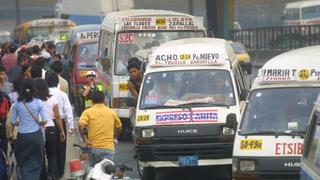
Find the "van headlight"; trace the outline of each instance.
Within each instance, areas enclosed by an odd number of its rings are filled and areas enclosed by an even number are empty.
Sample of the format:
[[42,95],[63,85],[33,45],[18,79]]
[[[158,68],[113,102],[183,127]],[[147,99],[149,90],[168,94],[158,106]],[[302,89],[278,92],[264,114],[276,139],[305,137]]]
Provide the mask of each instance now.
[[223,135],[234,135],[235,133],[234,129],[232,129],[227,127],[223,127],[222,132]]
[[145,138],[151,138],[155,136],[155,134],[154,129],[150,128],[146,129],[142,129],[142,137]]
[[240,171],[247,172],[251,171],[255,171],[255,161],[251,160],[240,160],[239,167],[240,165]]
[[238,170],[238,160],[234,158],[232,160],[232,172],[237,172]]

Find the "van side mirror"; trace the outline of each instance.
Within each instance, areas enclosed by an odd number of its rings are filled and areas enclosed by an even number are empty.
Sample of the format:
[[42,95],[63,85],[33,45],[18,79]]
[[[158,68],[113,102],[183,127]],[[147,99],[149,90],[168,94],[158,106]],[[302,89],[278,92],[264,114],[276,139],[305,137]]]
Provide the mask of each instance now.
[[130,107],[136,107],[137,105],[137,98],[131,97],[130,97],[126,99],[127,103],[127,106]]
[[231,113],[227,115],[226,122],[226,127],[230,128],[231,129],[236,129],[237,127],[237,118],[235,113]]
[[246,100],[248,93],[248,89],[241,89],[240,97],[240,101]]
[[102,57],[104,58],[100,58],[99,61],[104,68],[105,69],[109,69],[110,67],[110,63],[111,65],[110,59],[107,57]]

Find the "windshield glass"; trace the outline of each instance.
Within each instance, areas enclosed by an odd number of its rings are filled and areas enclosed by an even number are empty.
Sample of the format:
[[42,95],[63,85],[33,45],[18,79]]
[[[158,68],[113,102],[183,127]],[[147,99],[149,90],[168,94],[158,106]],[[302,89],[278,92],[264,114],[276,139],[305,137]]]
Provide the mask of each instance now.
[[122,75],[126,75],[128,74],[127,70],[127,66],[128,60],[135,55],[138,50],[148,49],[152,47],[158,46],[163,43],[172,40],[180,39],[185,38],[200,37],[204,37],[204,32],[200,31],[195,32],[195,31],[190,32],[184,31],[174,32],[170,32],[165,32],[123,32],[118,34],[117,39],[117,45],[115,59],[115,74]]
[[284,17],[284,20],[297,20],[301,19],[299,17],[299,8],[290,8],[292,9],[288,9],[287,8],[286,13]]
[[180,71],[160,72],[147,74],[144,81],[141,97],[140,106],[141,109],[149,109],[166,106],[169,108],[173,108],[179,106],[199,107],[204,106],[226,106],[235,105],[235,98],[229,71],[223,70],[186,70],[184,71]]
[[56,45],[56,53],[59,54],[63,54],[63,50],[65,45],[66,45],[66,42],[57,42]]
[[78,55],[78,68],[94,68],[96,67],[96,63],[98,43],[89,43],[87,44],[81,44],[79,48]]
[[320,88],[279,88],[275,89],[267,89],[255,90],[251,93],[247,107],[244,113],[240,128],[241,134],[246,134],[264,132],[292,132],[296,131],[298,132],[305,131],[307,126],[308,122],[313,106],[315,100],[320,91]]

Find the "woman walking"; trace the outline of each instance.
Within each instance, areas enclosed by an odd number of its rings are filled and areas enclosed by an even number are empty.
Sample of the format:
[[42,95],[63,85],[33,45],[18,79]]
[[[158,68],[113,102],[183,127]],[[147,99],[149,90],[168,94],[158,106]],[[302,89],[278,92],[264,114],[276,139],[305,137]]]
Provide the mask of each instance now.
[[[44,109],[47,116],[47,124],[44,126],[46,127],[45,132],[45,136],[46,140],[45,145],[46,155],[48,164],[47,171],[47,179],[50,180],[54,180],[57,178],[55,177],[57,166],[56,168],[57,160],[57,142],[60,140],[62,143],[65,139],[65,133],[63,127],[62,121],[60,117],[59,110],[58,102],[55,96],[50,95],[48,85],[46,81],[42,79],[38,79],[36,80],[37,96],[43,101],[44,105]],[[58,130],[57,127],[60,130],[59,139],[57,135]]]
[[[19,94],[18,101],[14,104],[12,112],[11,121],[13,125],[19,126],[18,131],[17,139],[14,144],[17,163],[20,169],[21,177],[25,180],[39,180],[42,169],[44,154],[44,137],[41,130],[41,126],[44,126],[47,122],[47,117],[44,108],[43,103],[40,99],[36,98],[35,91],[35,85],[32,79],[27,78],[23,81],[20,93]],[[17,122],[17,118],[19,118],[19,122]],[[40,121],[39,114],[42,120]]]

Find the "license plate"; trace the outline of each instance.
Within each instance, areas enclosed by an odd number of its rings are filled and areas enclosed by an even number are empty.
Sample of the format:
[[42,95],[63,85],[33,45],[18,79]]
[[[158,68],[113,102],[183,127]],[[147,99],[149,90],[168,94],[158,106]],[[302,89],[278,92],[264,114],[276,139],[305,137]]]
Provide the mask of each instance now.
[[190,156],[183,156],[178,158],[179,166],[182,167],[198,166],[198,156],[194,155]]

